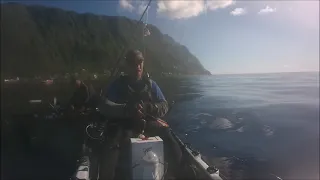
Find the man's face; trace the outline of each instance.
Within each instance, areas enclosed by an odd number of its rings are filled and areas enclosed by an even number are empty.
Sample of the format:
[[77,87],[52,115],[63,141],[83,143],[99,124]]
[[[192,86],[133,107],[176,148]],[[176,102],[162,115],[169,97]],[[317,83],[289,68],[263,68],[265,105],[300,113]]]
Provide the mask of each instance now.
[[76,80],[76,87],[80,87],[81,83],[81,81],[80,80]]
[[141,78],[143,73],[144,61],[140,59],[129,59],[126,64],[127,69],[129,76],[130,76],[136,79],[140,79]]

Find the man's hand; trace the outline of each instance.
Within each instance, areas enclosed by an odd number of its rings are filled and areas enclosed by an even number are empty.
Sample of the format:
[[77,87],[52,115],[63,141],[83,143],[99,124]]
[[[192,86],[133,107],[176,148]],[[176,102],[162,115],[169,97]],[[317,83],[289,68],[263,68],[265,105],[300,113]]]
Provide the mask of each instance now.
[[137,119],[141,119],[145,117],[144,113],[143,106],[143,105],[139,103],[134,105],[132,104],[127,104],[126,107],[126,112],[130,118],[131,117]]
[[136,112],[135,117],[139,119],[140,119],[144,118],[145,114],[144,116],[143,110],[143,106],[141,104],[137,104],[136,108]]

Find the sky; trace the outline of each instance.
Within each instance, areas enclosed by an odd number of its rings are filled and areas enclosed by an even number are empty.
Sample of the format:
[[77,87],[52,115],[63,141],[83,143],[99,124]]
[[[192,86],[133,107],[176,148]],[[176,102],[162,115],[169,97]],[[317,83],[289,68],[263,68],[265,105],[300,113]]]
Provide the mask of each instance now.
[[[162,33],[167,34],[174,38],[178,42],[186,46],[212,74],[217,74],[266,73],[271,72],[319,71],[319,1],[314,0],[312,1],[269,1],[247,0],[240,1],[230,0],[153,0],[147,14],[143,19],[145,23],[152,24],[158,27]],[[126,16],[133,19],[139,19],[149,0],[121,0],[87,1],[83,0],[79,1],[74,0],[60,1],[38,1],[19,1],[20,3],[29,4],[37,4],[56,7],[81,13],[88,12],[101,15],[113,15]]]

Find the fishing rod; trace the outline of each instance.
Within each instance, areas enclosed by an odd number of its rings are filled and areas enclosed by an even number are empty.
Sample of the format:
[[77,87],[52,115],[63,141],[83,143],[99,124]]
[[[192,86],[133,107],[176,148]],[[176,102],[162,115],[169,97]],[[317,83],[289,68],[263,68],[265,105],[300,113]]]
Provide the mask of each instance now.
[[145,59],[146,57],[145,38],[146,36],[150,35],[150,32],[148,28],[147,27],[148,23],[147,25],[148,21],[148,11],[149,13],[148,8],[146,12],[146,17],[144,26],[142,30],[142,36],[143,40],[142,38],[143,50],[143,55]]
[[[114,67],[113,68],[111,72],[111,77],[117,76],[116,75],[117,72],[118,74],[118,65],[120,64],[123,54],[128,50],[125,48],[123,48],[121,52],[119,57],[118,57]],[[135,30],[133,34],[137,34],[136,33],[138,29],[139,25],[148,9],[152,1],[153,0],[149,0],[149,1],[139,20],[136,24]],[[132,38],[129,44],[131,44],[131,42],[133,38]]]
[[[109,83],[113,82],[112,81],[112,78],[116,77],[119,69],[119,67],[118,67],[124,54],[127,50],[125,47],[123,48],[122,49],[122,50],[113,67],[110,74],[110,78]],[[146,7],[139,20],[140,21],[137,21],[134,33],[132,34],[136,34],[137,31],[139,27],[139,24],[142,20],[148,9],[149,8],[152,1],[153,0],[149,0],[149,1]],[[102,97],[104,93],[104,88],[101,88],[100,93],[100,97]],[[133,39],[133,38],[132,36],[130,43],[129,41],[129,45],[130,45]]]
[[[119,67],[118,67],[124,54],[127,50],[125,47],[123,48],[122,49],[122,50],[113,67],[110,74],[110,78],[109,83],[113,82],[112,81],[112,78],[116,77],[119,69]],[[142,20],[148,9],[149,8],[152,1],[153,0],[149,0],[149,1],[139,20],[140,21],[137,21],[134,33],[133,34],[133,35],[136,34],[137,31],[139,27],[139,23],[143,21]],[[100,97],[103,96],[104,91],[103,87],[100,92]],[[130,40],[129,45],[130,45],[133,39],[133,36]]]

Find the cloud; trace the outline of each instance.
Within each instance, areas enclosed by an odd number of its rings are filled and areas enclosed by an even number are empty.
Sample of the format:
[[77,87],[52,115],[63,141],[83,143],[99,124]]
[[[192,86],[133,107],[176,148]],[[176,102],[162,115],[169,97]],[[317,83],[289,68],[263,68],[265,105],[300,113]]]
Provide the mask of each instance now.
[[119,0],[120,7],[131,12],[135,9],[133,5],[132,4],[131,0]]
[[161,15],[165,16],[171,19],[178,19],[189,18],[191,17],[200,15],[201,13],[205,11],[205,2],[202,0],[192,0],[194,1],[188,0],[184,0],[186,1],[180,0],[169,1],[167,0],[158,0],[157,7],[158,5],[157,12],[160,16]]
[[165,0],[158,0],[157,6],[158,5],[157,13],[161,15],[165,16],[171,19],[184,19],[197,16],[207,11],[208,10],[213,10],[211,11],[218,9],[225,8],[235,3],[234,2],[233,0],[171,0],[173,1]]
[[146,1],[129,0],[119,0],[119,4],[121,8],[130,12],[134,12],[138,14],[142,14],[147,6],[148,2]]
[[268,6],[264,7],[266,8],[260,10],[258,13],[259,14],[266,14],[276,12],[276,8],[271,8]]
[[235,9],[229,13],[234,16],[238,16],[243,15],[247,13],[245,9],[243,8],[237,8]]
[[221,8],[225,8],[231,5],[235,4],[235,1],[231,0],[207,0],[206,3],[206,7],[211,10],[215,10]]
[[[217,9],[225,8],[233,4],[234,4],[234,0],[157,0],[157,13],[158,15],[166,17],[170,19],[185,19],[197,16],[209,10],[213,11]],[[120,0],[120,7],[127,10],[131,12],[133,11],[139,14],[142,14],[147,4],[147,1],[125,0]]]

